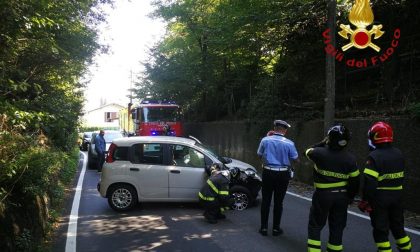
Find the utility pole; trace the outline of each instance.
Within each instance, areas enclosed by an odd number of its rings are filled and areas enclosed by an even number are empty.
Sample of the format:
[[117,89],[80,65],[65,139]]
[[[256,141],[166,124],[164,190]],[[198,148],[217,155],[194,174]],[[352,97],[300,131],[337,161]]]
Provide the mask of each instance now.
[[[326,96],[324,102],[325,102],[324,106],[324,133],[331,127],[334,122],[335,114],[335,58],[328,54],[326,54]],[[336,35],[336,0],[328,0],[328,21],[327,25],[331,32],[331,45],[336,46],[335,33]]]

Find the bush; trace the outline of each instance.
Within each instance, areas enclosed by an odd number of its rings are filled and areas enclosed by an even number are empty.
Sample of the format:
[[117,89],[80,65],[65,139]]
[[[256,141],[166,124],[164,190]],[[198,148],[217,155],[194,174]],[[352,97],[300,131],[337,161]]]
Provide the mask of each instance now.
[[416,104],[411,104],[408,108],[408,110],[411,116],[412,117],[416,119],[420,119],[420,103],[414,103]]
[[23,134],[18,130],[12,127],[8,127],[3,116],[3,121],[0,121],[0,227],[0,250],[34,251],[42,244],[43,240],[52,229],[52,225],[61,210],[65,194],[65,188],[71,183],[76,171],[79,158],[78,150],[73,141],[73,150],[69,153],[48,145],[49,141],[42,133]]

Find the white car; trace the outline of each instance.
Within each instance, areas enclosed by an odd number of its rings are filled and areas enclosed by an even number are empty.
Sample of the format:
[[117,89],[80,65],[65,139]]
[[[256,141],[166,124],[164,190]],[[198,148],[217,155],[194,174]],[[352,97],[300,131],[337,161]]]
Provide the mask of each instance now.
[[109,204],[114,210],[121,211],[130,209],[139,202],[193,202],[198,201],[198,193],[208,178],[209,168],[213,163],[224,163],[226,168],[238,167],[241,171],[239,178],[231,182],[230,191],[236,200],[232,208],[242,210],[254,203],[261,186],[261,180],[253,166],[237,160],[218,156],[213,151],[196,140],[188,138],[164,136],[139,136],[114,140],[109,149],[107,158],[102,170],[101,179],[97,186],[102,197],[107,198]]

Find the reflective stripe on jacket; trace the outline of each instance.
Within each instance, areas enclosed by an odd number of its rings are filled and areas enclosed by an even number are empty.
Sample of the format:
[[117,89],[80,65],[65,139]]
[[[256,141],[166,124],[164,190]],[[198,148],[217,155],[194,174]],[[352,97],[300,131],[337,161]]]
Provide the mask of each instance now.
[[222,173],[218,172],[213,175],[209,178],[204,186],[203,186],[198,195],[202,200],[209,201],[219,200],[224,202],[228,200],[229,194],[229,181]]
[[365,182],[364,191],[365,195],[369,197],[373,197],[376,190],[403,190],[404,170],[404,159],[402,154],[400,150],[389,145],[384,145],[386,146],[381,146],[370,153],[366,162],[365,167],[363,172],[365,177]]
[[326,146],[324,147],[316,147],[307,149],[305,154],[310,160],[314,162],[313,179],[314,177],[314,186],[318,189],[336,189],[345,188],[350,190],[350,194],[356,194],[358,189],[359,181],[358,177],[360,173],[357,167],[355,156],[345,150],[332,150]]

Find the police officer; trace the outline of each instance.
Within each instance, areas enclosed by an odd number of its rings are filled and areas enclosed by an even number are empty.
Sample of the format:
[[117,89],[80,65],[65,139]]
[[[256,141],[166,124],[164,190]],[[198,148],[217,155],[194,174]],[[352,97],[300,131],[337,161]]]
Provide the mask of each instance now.
[[263,236],[267,235],[269,213],[272,196],[274,192],[273,226],[272,233],[274,237],[280,235],[284,232],[280,227],[283,205],[283,201],[289,182],[291,165],[290,160],[294,160],[298,161],[298,154],[293,142],[285,137],[287,129],[291,127],[288,123],[282,120],[274,120],[274,134],[264,137],[261,141],[257,153],[262,159],[263,164],[262,181],[262,192],[261,215],[261,225],[259,231]]
[[313,177],[315,189],[312,200],[312,205],[310,211],[308,227],[308,239],[307,244],[309,252],[321,252],[321,245],[320,234],[328,219],[329,225],[329,240],[327,244],[327,251],[343,251],[342,239],[343,231],[346,225],[347,217],[347,207],[358,191],[359,187],[359,171],[357,167],[355,156],[344,149],[347,145],[350,139],[350,133],[348,129],[342,125],[337,125],[330,128],[326,138],[319,143],[306,150],[305,154],[314,164]]
[[373,236],[379,252],[390,252],[392,251],[390,242],[388,238],[389,229],[391,230],[400,251],[411,251],[412,245],[410,239],[404,230],[404,220],[402,203],[404,171],[405,168],[403,155],[400,150],[392,146],[393,138],[393,130],[390,125],[384,122],[377,122],[372,126],[368,132],[369,144],[371,151],[367,159],[363,173],[364,177],[364,183],[362,188],[363,196],[363,201],[359,204],[359,208],[364,212],[371,206],[370,216],[373,229]]
[[238,176],[239,172],[239,168],[233,168],[230,170],[223,170],[223,165],[216,163],[211,166],[210,170],[211,174],[205,185],[201,189],[198,196],[201,204],[205,210],[203,214],[205,218],[209,223],[213,224],[217,223],[217,219],[224,219],[227,217],[222,213],[226,210],[233,204],[233,199],[229,195],[229,187],[230,179]]

